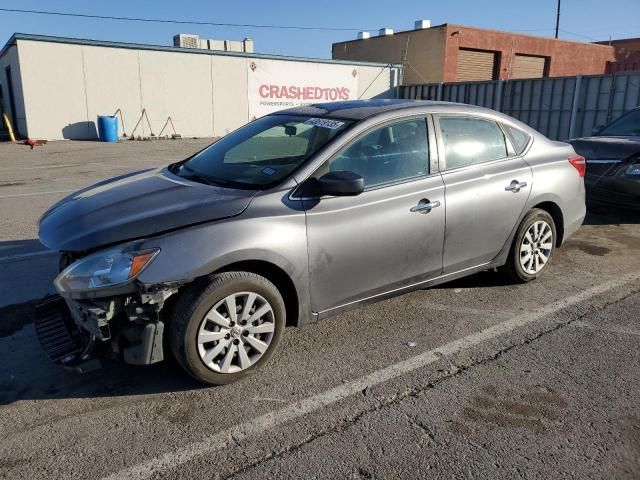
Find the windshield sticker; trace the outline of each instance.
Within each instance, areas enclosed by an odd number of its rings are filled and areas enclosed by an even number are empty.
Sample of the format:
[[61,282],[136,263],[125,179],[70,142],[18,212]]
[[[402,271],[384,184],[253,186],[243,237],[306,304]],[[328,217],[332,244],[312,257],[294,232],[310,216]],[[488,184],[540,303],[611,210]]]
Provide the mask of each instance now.
[[271,176],[275,174],[276,172],[276,170],[270,167],[266,167],[260,171],[265,175],[270,176]]
[[343,126],[345,122],[334,120],[328,119],[314,118],[310,118],[304,122],[305,124],[323,128],[332,129],[337,129]]

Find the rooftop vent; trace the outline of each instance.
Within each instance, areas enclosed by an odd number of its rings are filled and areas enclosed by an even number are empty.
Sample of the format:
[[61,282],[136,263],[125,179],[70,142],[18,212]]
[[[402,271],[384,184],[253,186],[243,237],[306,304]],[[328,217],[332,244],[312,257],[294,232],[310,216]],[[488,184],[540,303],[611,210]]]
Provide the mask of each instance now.
[[173,37],[173,43],[175,47],[201,49],[221,51],[245,52],[252,53],[254,50],[254,43],[252,39],[246,38],[241,41],[207,39],[199,38],[199,36],[194,34],[178,34]]
[[358,32],[358,39],[366,39],[370,38],[370,33],[367,31],[360,31],[362,32]]
[[393,35],[394,32],[393,29],[389,28],[383,28],[379,30],[379,34],[380,36],[384,36]]
[[415,29],[418,30],[423,29],[427,29],[431,27],[431,21],[427,19],[424,19],[420,20],[416,20],[414,26]]
[[192,34],[178,34],[173,37],[173,42],[175,47],[188,48],[200,48],[200,40],[198,35]]

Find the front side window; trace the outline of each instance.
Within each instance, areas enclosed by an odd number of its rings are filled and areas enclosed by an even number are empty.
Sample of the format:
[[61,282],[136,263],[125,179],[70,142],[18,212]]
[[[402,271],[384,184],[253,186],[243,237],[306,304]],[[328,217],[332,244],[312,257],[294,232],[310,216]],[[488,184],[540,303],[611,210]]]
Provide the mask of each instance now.
[[455,116],[448,117],[440,116],[439,122],[445,149],[445,155],[447,169],[456,168],[479,163],[508,157],[504,134],[496,122],[486,119],[473,117]]
[[428,146],[426,122],[425,118],[407,120],[377,128],[366,134],[331,160],[328,166],[328,171],[352,171],[364,177],[365,188],[403,181],[413,178],[427,175],[429,171],[428,164]]
[[185,178],[233,188],[261,189],[270,188],[286,178],[321,148],[347,128],[352,122],[347,121],[300,116],[280,115],[270,115],[261,118],[224,137],[179,166],[175,173]]

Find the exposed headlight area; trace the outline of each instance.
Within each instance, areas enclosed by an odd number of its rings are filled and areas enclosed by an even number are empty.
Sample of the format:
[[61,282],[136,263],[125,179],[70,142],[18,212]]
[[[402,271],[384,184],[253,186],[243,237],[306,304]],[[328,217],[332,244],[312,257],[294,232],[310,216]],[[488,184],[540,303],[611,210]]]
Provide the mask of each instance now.
[[178,291],[179,284],[161,284],[147,285],[135,281],[138,276],[160,253],[160,248],[141,248],[139,241],[99,251],[80,258],[73,252],[64,253],[60,263],[64,268],[53,282],[60,295],[47,297],[36,309],[36,330],[40,341],[53,362],[81,371],[87,371],[96,367],[96,357],[93,350],[100,351],[100,355],[123,359],[126,363],[144,365],[161,361],[164,357],[162,340],[164,321],[161,312],[167,299]]
[[150,264],[161,250],[157,248],[136,250],[126,246],[121,246],[91,254],[76,261],[63,270],[54,281],[56,289],[61,293],[73,293],[90,291],[127,284],[134,279]]

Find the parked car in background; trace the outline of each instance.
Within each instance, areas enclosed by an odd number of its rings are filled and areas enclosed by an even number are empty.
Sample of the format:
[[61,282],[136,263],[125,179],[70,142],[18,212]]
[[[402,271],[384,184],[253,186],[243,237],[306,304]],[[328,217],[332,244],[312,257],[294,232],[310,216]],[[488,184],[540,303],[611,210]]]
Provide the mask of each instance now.
[[61,271],[54,283],[60,296],[47,299],[37,310],[36,330],[47,353],[60,364],[85,370],[95,355],[109,355],[133,364],[150,364],[162,360],[170,350],[187,372],[204,383],[219,384],[237,380],[264,364],[273,353],[286,324],[299,325],[389,297],[498,267],[518,283],[532,281],[547,268],[555,250],[579,228],[585,215],[584,161],[569,144],[551,141],[520,122],[495,111],[461,104],[394,100],[369,100],[311,105],[278,112],[253,121],[187,159],[162,168],[143,171],[104,181],[68,196],[50,208],[40,220],[39,239],[49,248],[61,251]]
[[577,152],[586,158],[587,166],[585,181],[588,201],[610,204],[630,208],[640,208],[640,106],[628,112],[604,127],[596,128],[593,136],[569,140]]

